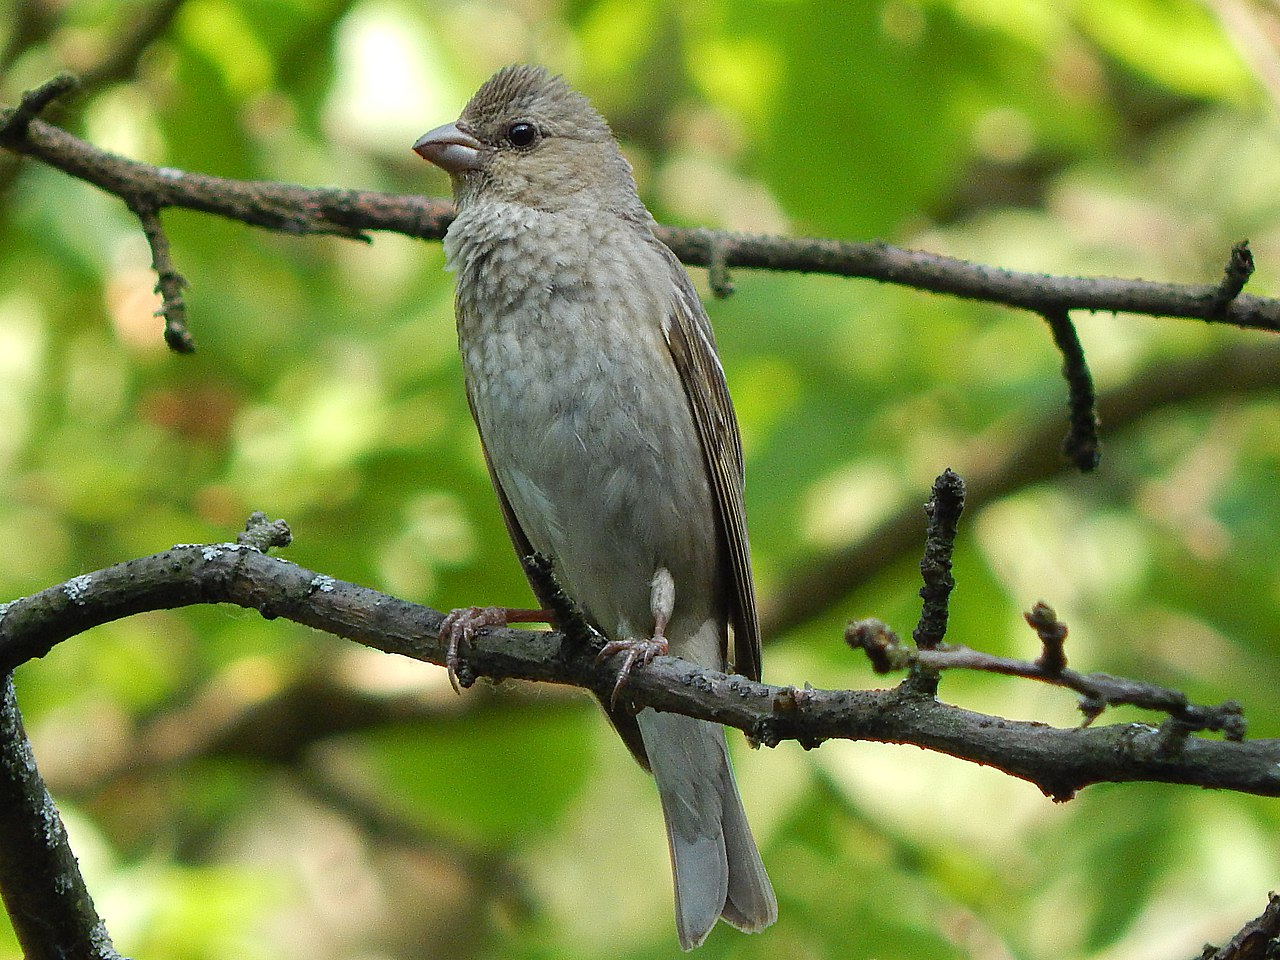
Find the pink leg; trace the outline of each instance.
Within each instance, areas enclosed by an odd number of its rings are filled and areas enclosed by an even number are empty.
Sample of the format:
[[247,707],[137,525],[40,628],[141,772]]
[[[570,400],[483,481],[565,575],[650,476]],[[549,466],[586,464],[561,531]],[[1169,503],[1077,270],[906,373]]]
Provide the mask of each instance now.
[[673,579],[667,568],[660,568],[655,574],[651,586],[651,608],[654,618],[654,632],[652,637],[647,639],[636,638],[612,640],[605,644],[596,657],[598,662],[620,652],[625,654],[610,700],[610,706],[615,708],[617,699],[633,668],[647,666],[656,656],[669,654],[670,645],[665,635],[674,608],[675,592]]
[[504,627],[512,623],[548,622],[552,612],[541,609],[531,609],[471,606],[453,609],[442,620],[439,630],[439,638],[447,642],[446,663],[449,680],[455,692],[461,692],[457,674],[461,665],[460,646],[464,644],[469,645],[478,631],[488,627]]

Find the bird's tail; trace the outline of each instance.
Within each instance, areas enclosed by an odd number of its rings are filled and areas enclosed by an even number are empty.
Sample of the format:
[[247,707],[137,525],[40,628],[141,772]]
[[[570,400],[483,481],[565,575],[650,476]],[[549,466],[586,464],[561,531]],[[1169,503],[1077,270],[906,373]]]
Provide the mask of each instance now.
[[777,920],[777,902],[748,823],[729,762],[723,727],[706,721],[645,709],[636,716],[661,799],[673,868],[677,931],[682,949],[689,950],[702,943],[719,917],[742,931],[759,932]]

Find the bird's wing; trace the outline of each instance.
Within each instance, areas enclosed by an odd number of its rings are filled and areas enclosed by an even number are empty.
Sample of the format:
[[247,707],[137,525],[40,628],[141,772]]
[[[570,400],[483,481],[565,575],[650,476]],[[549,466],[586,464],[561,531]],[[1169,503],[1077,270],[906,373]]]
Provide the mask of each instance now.
[[[529,539],[523,530],[498,477],[482,433],[480,433],[481,445],[492,486],[496,494],[510,539],[521,560],[533,556],[535,551]],[[614,709],[606,698],[600,697],[599,701],[606,715],[623,741],[640,765],[648,770],[650,765],[635,715],[624,710]],[[547,610],[551,605],[548,598],[542,595],[539,584],[526,572],[526,577],[541,607]],[[469,408],[479,433],[480,426],[469,384],[466,391]]]
[[744,462],[741,440],[722,368],[715,350],[714,336],[707,314],[684,268],[666,246],[655,240],[669,265],[676,291],[663,330],[697,427],[715,503],[728,566],[729,608],[733,634],[732,659],[735,671],[756,681],[761,677],[761,643],[754,592],[743,496]]

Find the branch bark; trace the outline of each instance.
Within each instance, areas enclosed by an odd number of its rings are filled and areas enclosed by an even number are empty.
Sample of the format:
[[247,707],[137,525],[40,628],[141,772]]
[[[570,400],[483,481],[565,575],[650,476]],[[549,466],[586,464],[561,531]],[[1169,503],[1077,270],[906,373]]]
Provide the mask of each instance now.
[[62,960],[72,957],[88,960],[119,960],[106,928],[96,912],[68,841],[66,829],[37,769],[19,710],[10,673],[0,678],[0,892],[26,960]]
[[[1067,277],[1007,270],[927,252],[908,250],[879,242],[857,243],[810,238],[753,235],[662,226],[657,233],[686,265],[715,267],[719,291],[729,290],[728,268],[739,267],[866,278],[1023,309],[1042,315],[1079,309],[1201,319],[1255,329],[1280,330],[1280,300],[1237,293],[1224,301],[1222,283],[1182,284],[1102,277]],[[306,187],[262,181],[240,181],[153,166],[104,151],[39,118],[16,124],[11,121],[19,107],[0,110],[0,147],[37,159],[132,203],[159,209],[174,206],[203,211],[268,229],[297,234],[329,234],[368,240],[366,231],[392,231],[425,239],[441,239],[453,217],[452,204],[446,200],[359,190]]]
[[[810,749],[831,738],[908,743],[993,767],[1037,785],[1047,796],[1063,801],[1090,783],[1144,780],[1195,785],[1280,797],[1280,740],[1228,742],[1188,736],[1172,750],[1157,725],[1131,723],[1069,729],[981,714],[945,704],[902,687],[892,690],[815,690],[764,684],[703,669],[677,658],[661,657],[631,677],[621,699],[634,707],[647,706],[734,726],[769,747],[791,739]],[[49,651],[54,645],[91,627],[147,610],[226,602],[257,610],[268,618],[282,617],[391,653],[442,665],[447,652],[436,636],[443,614],[267,556],[248,544],[184,545],[87,574],[0,608],[0,669],[6,670]],[[472,675],[565,684],[608,695],[616,679],[617,662],[596,663],[595,652],[554,633],[494,629],[479,637],[465,655]]]

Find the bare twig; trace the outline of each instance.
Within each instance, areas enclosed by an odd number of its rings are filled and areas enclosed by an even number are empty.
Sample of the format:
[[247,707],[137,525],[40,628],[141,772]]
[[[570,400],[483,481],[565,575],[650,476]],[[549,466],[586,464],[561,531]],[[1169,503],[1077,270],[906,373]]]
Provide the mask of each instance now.
[[935,480],[930,498],[925,508],[928,519],[925,549],[920,568],[924,584],[919,593],[923,603],[921,617],[912,637],[921,650],[934,649],[943,641],[947,627],[949,598],[955,583],[952,573],[952,558],[959,519],[964,509],[965,485],[961,477],[948,468]]
[[522,559],[522,564],[538,598],[555,617],[554,624],[576,650],[597,652],[606,641],[584,618],[580,609],[566,593],[555,575],[553,562],[547,557],[536,553]]
[[0,678],[0,892],[25,957],[29,960],[62,960],[72,957],[88,960],[119,960],[106,928],[97,914],[68,841],[66,829],[38,771],[18,708],[11,673]]
[[[935,481],[925,511],[928,519],[924,553],[919,565],[923,582],[919,595],[923,601],[921,614],[912,638],[921,650],[935,649],[945,637],[949,613],[948,602],[955,583],[952,573],[952,557],[959,518],[964,507],[964,481],[948,467]],[[936,696],[940,675],[917,660],[911,666],[909,676],[905,682],[917,695]]]
[[[853,243],[821,239],[732,234],[734,241],[726,266],[868,278],[933,292],[1020,308],[1040,314],[1050,310],[1088,310],[1213,320],[1212,308],[1219,289],[1217,284],[1176,284],[1103,277],[1068,277],[1012,271],[922,251],[908,250],[877,242]],[[723,236],[722,232],[663,227],[657,233],[686,265],[711,266],[714,245]],[[1245,328],[1280,331],[1280,299],[1243,295],[1234,300],[1220,321]]]
[[[1066,730],[974,713],[905,691],[823,691],[768,685],[704,669],[676,658],[660,657],[631,676],[624,695],[632,707],[646,705],[739,728],[770,747],[790,738],[811,746],[831,737],[914,744],[999,769],[1032,782],[1055,799],[1065,799],[1090,783],[1144,780],[1192,784],[1280,797],[1280,740],[1232,742],[1186,737],[1171,754],[1159,729],[1136,723]],[[187,545],[90,573],[0,608],[0,666],[7,667],[47,653],[56,643],[96,625],[146,610],[225,602],[259,610],[266,617],[282,617],[392,653],[443,665],[447,647],[436,638],[442,614],[313,572],[238,544]],[[592,652],[569,649],[561,634],[492,629],[472,640],[467,662],[477,676],[524,679],[577,686],[607,697],[617,677],[611,663],[598,664]],[[914,656],[940,658],[944,651],[912,651]]]
[[729,265],[735,241],[734,236],[716,232],[710,239],[710,253],[707,265],[709,286],[715,297],[724,299],[732,295],[734,288],[729,271]]
[[1151,684],[1101,673],[1083,674],[1066,668],[1061,646],[1067,631],[1047,604],[1039,603],[1026,617],[1045,643],[1045,651],[1035,663],[993,655],[955,644],[932,649],[912,649],[901,644],[894,632],[877,620],[852,622],[846,629],[846,641],[852,648],[864,650],[878,674],[919,667],[937,671],[963,669],[1034,679],[1081,693],[1080,708],[1085,718],[1082,726],[1089,727],[1107,706],[1129,705],[1168,714],[1172,725],[1163,731],[1163,740],[1201,730],[1221,732],[1231,741],[1243,741],[1246,726],[1241,705],[1232,700],[1213,707],[1191,704],[1184,693]]
[[62,72],[35,88],[24,93],[17,107],[0,112],[0,145],[13,150],[27,138],[31,122],[54,101],[77,87],[79,81],[73,74]]
[[152,253],[152,265],[157,278],[155,291],[161,295],[162,303],[156,314],[165,318],[164,339],[171,349],[179,353],[192,353],[195,349],[195,343],[188,329],[186,319],[186,308],[182,292],[188,285],[186,279],[176,270],[171,257],[169,242],[156,210],[146,200],[130,200],[129,205],[139,220]]
[[1099,418],[1097,413],[1095,390],[1080,341],[1067,309],[1044,311],[1044,316],[1051,330],[1055,343],[1063,357],[1062,373],[1068,384],[1069,392],[1070,429],[1062,444],[1062,452],[1081,472],[1089,472],[1096,468],[1100,460],[1100,447],[1098,435]]

